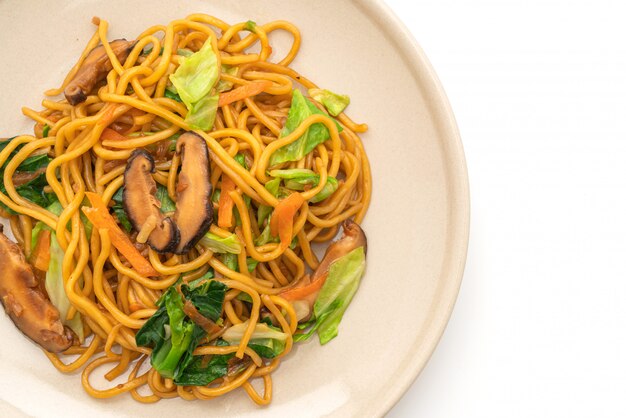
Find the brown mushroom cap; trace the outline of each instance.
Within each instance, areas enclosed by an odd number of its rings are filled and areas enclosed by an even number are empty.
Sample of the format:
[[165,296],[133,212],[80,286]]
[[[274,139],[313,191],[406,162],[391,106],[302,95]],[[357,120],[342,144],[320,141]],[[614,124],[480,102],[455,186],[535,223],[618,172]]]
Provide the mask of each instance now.
[[0,299],[5,310],[18,329],[36,343],[49,352],[62,352],[71,346],[74,342],[74,333],[62,324],[59,312],[39,289],[38,283],[31,267],[26,261],[24,256],[19,247],[0,232],[0,294]]
[[[72,80],[66,87],[64,93],[66,98],[70,104],[76,105],[86,100],[87,95],[90,93],[98,82],[104,80],[113,67],[104,47],[101,45],[93,49],[87,56],[76,74]],[[136,42],[123,39],[119,39],[110,42],[110,46],[119,62],[123,64],[130,53]]]
[[156,184],[150,173],[155,171],[154,161],[151,155],[142,149],[135,149],[128,161],[124,176],[123,206],[130,221],[136,230],[139,232],[150,216],[154,216],[156,220],[156,225],[149,236],[147,242],[157,252],[172,252],[179,243],[180,235],[177,227],[171,218],[164,216],[160,209],[161,204],[155,196],[157,189]]
[[208,149],[205,140],[200,136],[192,132],[188,132],[180,136],[177,142],[177,152],[182,158],[182,166],[179,176],[177,188],[177,201],[174,219],[180,231],[180,241],[175,251],[178,254],[183,254],[190,250],[209,229],[213,218],[213,209],[211,199],[212,188],[210,180],[210,165]]

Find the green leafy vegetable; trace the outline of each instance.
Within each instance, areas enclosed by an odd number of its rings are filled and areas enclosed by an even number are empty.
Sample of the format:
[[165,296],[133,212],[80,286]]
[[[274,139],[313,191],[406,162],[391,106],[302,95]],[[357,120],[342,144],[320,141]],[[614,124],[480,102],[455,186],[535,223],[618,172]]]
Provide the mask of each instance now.
[[59,311],[61,322],[75,332],[81,342],[84,341],[84,332],[83,325],[80,313],[76,312],[71,320],[67,320],[67,314],[71,306],[72,306],[65,291],[62,268],[64,253],[57,240],[56,234],[52,231],[50,243],[50,261],[45,281],[45,288],[51,302]]
[[114,205],[112,208],[113,213],[115,216],[117,220],[126,232],[130,233],[131,232],[133,228],[128,217],[125,211],[122,206],[118,205]]
[[[129,219],[123,206],[123,197],[124,187],[122,185],[112,197],[114,204],[111,209],[121,226],[128,232],[132,231],[133,227]],[[167,188],[157,183],[157,191],[155,196],[161,205],[160,210],[164,213],[169,213],[174,212],[176,208],[175,204],[168,195]]]
[[210,232],[206,234],[201,238],[200,243],[215,253],[228,253],[237,254],[241,253],[242,247],[236,234],[232,234],[225,238],[222,238]]
[[[267,358],[273,358],[280,354],[284,349],[287,338],[287,334],[283,333],[277,328],[264,323],[257,323],[248,344],[249,347],[262,357]],[[231,345],[238,345],[240,342],[248,326],[248,321],[232,326],[225,331],[222,338]]]
[[[44,187],[48,185],[47,181],[45,177],[45,172],[42,172],[32,180],[15,188],[17,193],[22,197],[41,207],[46,207],[57,200],[55,193],[48,193],[44,191]],[[0,203],[0,206],[7,212],[11,214],[16,214],[16,212],[12,210],[2,203]],[[0,183],[0,191],[6,195],[6,190],[4,183]],[[0,172],[0,176],[2,176],[2,172]]]
[[[224,80],[220,78],[217,83],[216,88],[216,92],[222,92],[227,91],[232,89],[233,83],[229,81]],[[222,64],[221,68],[221,72],[233,76],[237,75],[238,68]]]
[[[262,226],[264,222],[269,216],[273,210],[273,206],[263,205],[259,205],[257,212],[257,221],[259,226]],[[272,195],[276,196],[278,195],[279,187],[281,182],[281,178],[274,178],[266,183],[265,187]]]
[[270,227],[269,220],[267,224],[261,233],[254,241],[255,246],[261,246],[270,243],[277,242],[279,241],[278,237],[272,237]]
[[177,92],[187,107],[190,108],[195,103],[204,97],[208,95],[218,78],[217,58],[212,48],[210,39],[207,39],[201,49],[197,52],[188,57],[181,58],[181,63],[174,73],[170,76],[170,80],[175,87]]
[[308,332],[294,336],[295,342],[306,340],[317,331],[321,345],[325,344],[337,336],[339,324],[345,312],[358,288],[365,269],[365,253],[363,247],[359,247],[338,259],[330,265],[328,276],[318,295],[313,308],[315,322]]
[[185,120],[192,128],[207,131],[213,127],[214,122],[217,112],[219,97],[216,93],[215,95],[205,96],[188,108],[189,110],[185,119]]
[[[46,154],[40,154],[38,155],[33,155],[25,159],[16,169],[16,173],[32,173],[36,176],[29,181],[19,186],[15,187],[17,193],[24,198],[41,207],[46,207],[57,200],[55,193],[48,193],[44,191],[44,187],[48,185],[45,175],[45,169],[51,160]],[[6,189],[2,179],[4,174],[4,170],[10,161],[22,148],[25,144],[21,144],[12,151],[7,159],[0,168],[0,191],[6,195]],[[0,141],[0,152],[10,143],[13,138]],[[0,207],[12,215],[17,213],[10,209],[5,205],[0,202]]]
[[[147,56],[148,55],[153,51],[153,47],[148,48],[148,49],[143,51],[142,54],[143,56]],[[164,48],[165,47],[161,47],[160,49],[159,56],[161,56],[163,54]]]
[[[314,187],[319,184],[320,176],[311,170],[305,169],[288,169],[286,170],[274,170],[270,171],[270,175],[274,177],[284,179],[286,188],[299,191],[305,190],[307,186]],[[322,190],[315,195],[310,201],[313,203],[319,202],[327,198],[337,190],[338,186],[337,180],[333,176],[328,176],[327,181]]]
[[329,176],[326,183],[320,192],[319,192],[312,198],[310,200],[311,203],[317,203],[324,200],[333,194],[338,188],[338,184],[337,180],[333,177]]
[[217,64],[217,58],[212,48],[211,42],[208,38],[200,50],[187,57],[182,57],[181,62],[174,74],[170,75],[170,79],[178,94],[186,106],[188,111],[185,121],[194,128],[208,131],[212,128],[216,113],[219,96],[210,94],[218,79],[219,75]]
[[331,115],[336,116],[340,114],[348,106],[350,102],[350,98],[346,95],[341,95],[337,94],[325,89],[309,89],[309,95],[315,100],[324,105],[324,106],[328,111]]
[[180,48],[178,49],[177,50],[177,55],[178,55],[186,57],[190,57],[194,53],[192,50],[184,48]]
[[248,270],[250,273],[254,271],[257,266],[259,262],[253,258],[251,257],[247,257],[246,261]]
[[[136,342],[138,346],[152,347],[151,364],[162,376],[175,379],[184,375],[185,369],[194,362],[193,351],[201,339],[206,335],[205,331],[185,315],[183,308],[183,299],[180,293],[176,290],[176,286],[171,286],[157,302],[159,309],[143,326],[136,334]],[[191,300],[201,314],[215,321],[220,317],[226,289],[224,284],[214,281],[209,281],[195,287],[187,285],[181,285],[181,291],[187,299]]]
[[182,102],[182,100],[178,94],[174,92],[167,88],[166,89],[164,93],[164,97],[174,100],[178,102]]
[[[315,123],[308,128],[302,136],[295,141],[276,150],[272,155],[270,159],[270,166],[289,161],[295,161],[299,160],[314,149],[318,145],[324,142],[330,138],[330,134],[326,126],[320,123]],[[281,133],[281,137],[287,136],[295,130],[309,117],[315,114],[328,116],[302,95],[300,91],[296,89],[293,92],[291,105],[285,125]],[[340,133],[343,129],[333,119]]]
[[192,287],[188,285],[181,285],[181,291],[187,300],[191,300],[194,305],[200,314],[216,322],[220,318],[225,295],[227,288],[223,283],[213,280],[209,280],[196,287]]
[[174,378],[179,363],[183,355],[187,350],[192,340],[195,324],[189,320],[185,321],[186,316],[183,310],[183,302],[181,296],[174,288],[170,288],[164,300],[164,304],[169,318],[169,330],[170,336],[159,348],[154,350],[151,357],[151,365],[163,376],[169,378]]
[[249,20],[245,23],[244,28],[245,29],[253,33],[256,33],[256,22],[252,21],[253,20]]
[[161,205],[160,210],[164,213],[168,213],[176,211],[176,204],[169,196],[167,188],[159,184],[157,186],[156,197],[159,201]]
[[206,281],[211,280],[214,276],[214,272],[211,267],[204,275],[199,278],[196,279],[189,282],[188,285],[192,290],[194,289]]
[[221,256],[221,260],[223,264],[224,264],[230,269],[234,271],[239,271],[238,266],[238,260],[236,254],[226,253]]
[[[153,316],[149,318],[136,335],[136,342],[138,346],[153,348],[151,359],[151,364],[162,376],[172,378],[178,384],[205,384],[209,383],[182,383],[185,382],[200,382],[200,375],[204,376],[202,381],[206,380],[207,373],[205,366],[198,362],[203,356],[193,357],[193,352],[202,338],[206,335],[205,331],[191,320],[184,312],[183,298],[174,285],[167,290],[157,302],[159,308]],[[193,303],[200,314],[214,321],[218,321],[221,315],[225,294],[227,288],[224,284],[212,280],[206,281],[203,276],[203,282],[189,285],[181,284],[181,291],[185,298]]]
[[[216,379],[225,376],[228,372],[228,365],[229,361],[234,355],[234,353],[223,355],[213,355],[207,362],[205,356],[194,356],[182,373],[175,380],[176,385],[203,386],[207,385]],[[217,340],[216,345],[221,346],[226,346],[229,344],[221,340]]]
[[47,124],[44,124],[44,125],[42,129],[42,136],[43,138],[47,138],[49,134],[50,128],[51,127]]
[[[54,232],[51,228],[42,222],[38,221],[33,228],[31,234],[31,248],[35,248],[39,235],[42,230],[48,230]],[[91,237],[93,225],[88,219],[81,210],[80,216],[88,241]],[[45,209],[59,217],[63,211],[63,208],[61,204],[57,199]],[[85,198],[82,205],[87,205],[87,199]],[[72,223],[68,224],[68,228],[71,232],[71,224]]]

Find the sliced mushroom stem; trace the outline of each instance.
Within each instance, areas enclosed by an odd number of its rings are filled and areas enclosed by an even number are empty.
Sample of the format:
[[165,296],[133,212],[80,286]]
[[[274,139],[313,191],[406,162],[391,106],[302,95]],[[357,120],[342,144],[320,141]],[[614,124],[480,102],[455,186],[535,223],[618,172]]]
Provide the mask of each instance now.
[[180,136],[177,142],[177,153],[181,155],[182,165],[178,180],[176,196],[177,200],[174,220],[180,231],[180,241],[174,253],[183,254],[189,251],[206,233],[209,229],[213,219],[213,208],[211,200],[212,187],[210,180],[210,164],[208,148],[204,139],[193,132],[188,132]]
[[[86,100],[87,96],[100,81],[104,80],[113,67],[110,59],[106,52],[104,46],[100,45],[93,49],[87,56],[76,74],[72,80],[66,87],[64,93],[66,98],[70,104],[76,105]],[[123,39],[119,39],[110,42],[110,47],[120,63],[124,63],[132,50],[136,42]]]
[[0,285],[0,299],[5,310],[18,329],[33,341],[49,352],[62,352],[71,346],[75,340],[75,334],[61,323],[59,312],[39,288],[37,280],[30,265],[26,261],[24,255],[18,246],[0,232]]
[[156,251],[164,253],[173,251],[178,244],[180,237],[179,231],[173,220],[163,214],[160,210],[161,205],[156,196],[157,186],[151,174],[155,171],[155,163],[151,155],[142,149],[136,149],[131,155],[128,161],[124,176],[123,206],[132,225],[139,233],[138,240],[145,238],[147,243]]

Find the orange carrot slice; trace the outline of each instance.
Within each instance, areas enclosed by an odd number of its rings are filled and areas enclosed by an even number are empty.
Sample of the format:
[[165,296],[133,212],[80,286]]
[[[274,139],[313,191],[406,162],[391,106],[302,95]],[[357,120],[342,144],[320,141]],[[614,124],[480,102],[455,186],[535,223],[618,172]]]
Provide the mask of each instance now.
[[221,228],[229,228],[233,226],[233,210],[234,202],[229,193],[235,190],[235,183],[227,175],[223,174],[222,177],[220,197],[218,203],[219,207],[218,214],[218,226]]
[[159,274],[152,266],[149,261],[144,258],[132,243],[127,235],[123,232],[109,212],[107,207],[100,196],[91,192],[87,192],[86,194],[92,206],[91,208],[83,207],[82,211],[97,229],[107,229],[112,244],[129,262],[136,271],[141,275],[145,277],[150,277],[159,276]]
[[222,106],[227,105],[240,100],[259,94],[271,86],[272,82],[268,80],[260,80],[258,81],[254,81],[224,93],[221,93],[219,97],[218,106]]
[[329,274],[325,274],[320,277],[316,280],[304,286],[291,289],[285,291],[279,294],[282,298],[291,301],[302,300],[306,300],[310,296],[317,293],[322,287],[328,275]]
[[274,236],[278,235],[280,239],[280,247],[284,250],[289,247],[292,239],[293,231],[293,222],[296,213],[305,201],[300,193],[292,193],[286,198],[279,202],[279,203],[275,208],[270,221],[270,231]]
[[51,230],[45,229],[40,232],[35,247],[32,252],[30,257],[31,263],[36,269],[43,271],[47,271],[49,266],[50,258]]
[[126,141],[129,139],[128,138],[114,130],[109,128],[105,128],[102,133],[100,138],[103,142],[105,140],[114,141]]

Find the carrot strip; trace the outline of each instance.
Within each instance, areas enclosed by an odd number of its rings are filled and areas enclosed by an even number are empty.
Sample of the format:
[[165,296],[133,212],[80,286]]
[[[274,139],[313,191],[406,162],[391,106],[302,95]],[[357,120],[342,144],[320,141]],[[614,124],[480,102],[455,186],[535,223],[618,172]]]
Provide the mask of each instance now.
[[279,203],[275,208],[270,221],[270,231],[274,236],[278,235],[280,239],[280,247],[286,250],[289,246],[291,242],[293,233],[293,220],[297,211],[305,201],[300,193],[292,193],[286,198],[279,202]]
[[299,300],[303,300],[307,299],[311,295],[316,294],[322,287],[326,280],[328,273],[320,277],[316,280],[302,287],[295,288],[287,290],[279,294],[279,296],[287,300],[292,301]]
[[261,80],[257,81],[254,81],[224,93],[221,93],[219,97],[218,106],[224,106],[243,99],[259,94],[272,85],[272,82],[268,80]]
[[45,229],[40,232],[34,249],[30,257],[31,263],[36,269],[43,271],[47,271],[49,266],[50,258],[51,230]]
[[218,203],[219,207],[218,212],[218,226],[221,228],[229,228],[233,226],[233,210],[234,202],[228,193],[235,190],[235,183],[227,175],[223,174],[222,177],[220,197]]
[[110,128],[105,128],[102,133],[100,137],[102,141],[106,140],[115,141],[126,141],[129,139],[128,138],[114,130]]
[[120,229],[115,220],[110,214],[107,207],[99,195],[91,192],[85,192],[92,206],[91,208],[87,207],[82,207],[82,211],[97,229],[107,229],[111,242],[115,247],[130,263],[135,270],[141,275],[145,277],[150,277],[159,276],[159,274],[152,266],[148,260],[144,258],[134,246],[127,235]]
[[116,109],[120,107],[122,105],[115,103],[111,104],[109,104],[109,107],[103,112],[102,116],[96,123],[96,124],[101,126],[105,126],[105,127],[112,123],[114,119],[113,120],[114,114]]

